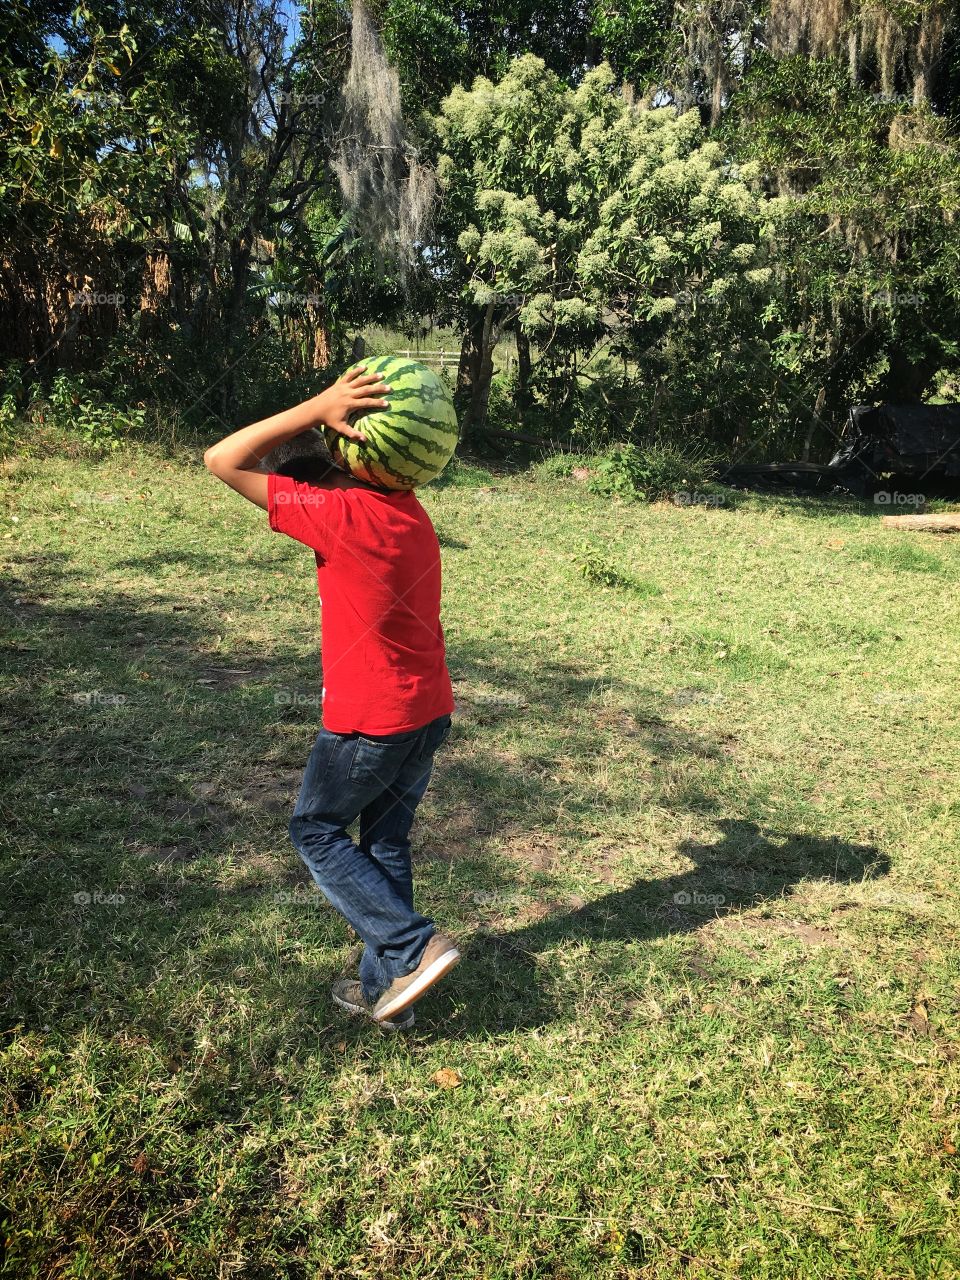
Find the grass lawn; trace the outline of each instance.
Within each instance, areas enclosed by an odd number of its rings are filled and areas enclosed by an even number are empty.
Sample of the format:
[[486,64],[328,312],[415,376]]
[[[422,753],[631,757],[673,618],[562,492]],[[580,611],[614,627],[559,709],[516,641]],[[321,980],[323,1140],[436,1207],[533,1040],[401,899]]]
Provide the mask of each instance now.
[[130,450],[102,462],[32,457],[6,464],[1,530],[11,743],[5,752],[3,1116],[0,1144],[7,1276],[116,1278],[597,1277],[953,1277],[960,1273],[960,995],[958,991],[960,540],[882,530],[875,507],[730,494],[722,507],[625,504],[592,496],[574,481],[491,475],[463,465],[423,495],[444,546],[446,634],[459,711],[415,828],[419,905],[464,942],[464,963],[419,1005],[416,1033],[392,1039],[332,1008],[327,991],[352,942],[287,840],[286,823],[319,719],[318,612],[311,556],[205,473],[197,459]]

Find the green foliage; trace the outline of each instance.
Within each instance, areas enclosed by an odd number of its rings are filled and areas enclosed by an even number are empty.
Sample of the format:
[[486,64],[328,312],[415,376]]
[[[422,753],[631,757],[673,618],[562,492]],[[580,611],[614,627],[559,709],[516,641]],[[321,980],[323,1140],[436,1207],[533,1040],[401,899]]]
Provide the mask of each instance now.
[[592,32],[603,48],[603,54],[619,79],[642,86],[655,79],[663,67],[674,60],[682,44],[681,30],[673,22],[675,0],[602,0],[594,5]]
[[482,488],[494,484],[495,476],[484,467],[463,460],[455,456],[435,480],[431,482],[431,489],[443,488],[472,489]]
[[[670,404],[671,369],[688,359],[681,339],[695,314],[710,339],[703,361],[718,364],[734,330],[743,335],[743,316],[756,316],[771,282],[766,245],[771,229],[765,201],[746,184],[756,173],[732,166],[721,145],[707,137],[696,111],[636,108],[617,93],[609,66],[594,67],[574,90],[529,54],[516,60],[498,84],[479,78],[471,90],[455,89],[435,122],[439,143],[438,174],[444,189],[443,236],[466,313],[487,313],[484,341],[491,342],[503,326],[518,325],[549,353],[540,361],[532,388],[542,407],[591,444],[630,433],[639,417],[632,374],[625,369],[619,381],[634,408],[614,405],[601,387],[593,390],[579,368],[601,343],[612,344],[623,361],[653,364],[669,418],[680,420],[688,403]],[[730,398],[723,376],[698,386],[699,410],[723,415]]]
[[513,58],[529,52],[539,57],[560,77],[575,82],[603,52],[606,33],[619,48],[647,34],[640,11],[647,0],[628,0],[629,13],[620,25],[606,20],[612,8],[609,0],[574,0],[562,5],[546,5],[540,0],[381,0],[379,8],[385,43],[403,82],[405,108],[413,115],[424,109],[436,111],[442,98],[457,85],[469,84],[479,75],[497,79],[505,74]]
[[630,443],[615,446],[590,463],[591,474],[586,484],[593,493],[643,501],[654,501],[679,496],[707,493],[716,467],[710,459],[666,444],[658,444],[642,447]]
[[[457,393],[470,407],[467,440],[485,420],[593,453],[619,441],[696,440],[732,457],[830,456],[852,400],[955,398],[960,356],[960,63],[955,6],[890,4],[836,10],[788,5],[773,25],[761,0],[679,7],[670,0],[580,0],[548,11],[534,0],[383,0],[370,6],[393,58],[424,162],[434,162],[444,191],[432,238],[410,278],[389,265],[347,220],[331,167],[350,7],[334,0],[299,7],[299,22],[273,0],[243,0],[237,7],[11,3],[0,14],[0,303],[5,313],[0,355],[23,359],[26,378],[47,390],[58,369],[84,375],[90,439],[121,439],[124,428],[105,406],[151,400],[218,427],[305,393],[345,361],[353,333],[371,324],[439,321],[466,344]],[[528,340],[532,363],[492,383],[492,352],[503,337]]]
[[17,438],[17,426],[19,418],[19,408],[15,397],[10,391],[0,393],[0,456],[6,456],[15,446]]
[[143,429],[147,414],[143,406],[121,407],[99,398],[86,387],[82,379],[61,373],[54,378],[49,399],[53,424],[77,436],[91,452],[116,451],[128,435]]
[[[337,0],[320,0],[304,17],[293,42],[273,0],[248,0],[232,14],[211,6],[125,9],[123,22],[110,7],[81,5],[68,15],[35,7],[17,16],[41,27],[28,51],[0,42],[0,85],[5,107],[0,128],[0,245],[9,265],[0,283],[0,298],[15,319],[6,332],[7,351],[34,360],[42,377],[57,368],[96,371],[116,336],[133,340],[143,365],[162,363],[182,339],[190,351],[177,391],[196,400],[194,372],[199,370],[201,391],[216,383],[222,415],[237,386],[239,364],[262,333],[255,283],[264,261],[286,257],[299,295],[322,294],[328,262],[323,247],[341,214],[323,205],[331,103],[343,60],[332,48],[346,17]],[[304,336],[309,346],[308,366],[315,364],[314,339],[331,322],[322,309],[310,314],[283,313],[288,363],[295,365]],[[304,209],[312,199],[324,224],[313,239]],[[98,420],[92,434],[107,435],[116,429]]]
[[583,577],[593,584],[603,587],[625,590],[644,598],[660,595],[662,590],[653,582],[641,580],[622,570],[591,543],[582,540],[577,565]]
[[848,66],[838,60],[758,56],[736,94],[719,133],[738,157],[763,170],[775,195],[769,205],[776,224],[775,260],[781,286],[766,308],[768,323],[780,332],[771,348],[772,368],[783,382],[774,388],[784,400],[795,388],[810,412],[818,390],[823,407],[809,425],[821,441],[839,427],[852,400],[915,400],[934,390],[943,370],[957,365],[955,338],[960,318],[960,149],[947,121],[905,95],[877,93],[851,81]]
[[558,452],[547,456],[535,465],[533,469],[534,473],[547,479],[562,479],[570,477],[575,468],[587,465],[588,459],[586,455],[564,452]]

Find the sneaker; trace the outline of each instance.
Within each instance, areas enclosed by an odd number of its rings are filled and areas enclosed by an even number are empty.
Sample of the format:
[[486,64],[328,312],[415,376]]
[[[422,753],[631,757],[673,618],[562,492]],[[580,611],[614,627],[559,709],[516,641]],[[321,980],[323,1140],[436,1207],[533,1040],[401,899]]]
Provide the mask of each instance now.
[[458,963],[461,957],[452,939],[436,931],[429,939],[418,967],[412,972],[395,979],[372,1007],[371,1017],[382,1025],[385,1020],[390,1020],[417,1000],[433,985]]
[[[332,998],[337,1005],[351,1013],[363,1014],[373,1018],[372,1007],[364,998],[360,980],[341,978],[334,982],[332,989]],[[378,1025],[385,1031],[411,1030],[415,1024],[415,1011],[410,1007],[395,1018],[377,1019]]]

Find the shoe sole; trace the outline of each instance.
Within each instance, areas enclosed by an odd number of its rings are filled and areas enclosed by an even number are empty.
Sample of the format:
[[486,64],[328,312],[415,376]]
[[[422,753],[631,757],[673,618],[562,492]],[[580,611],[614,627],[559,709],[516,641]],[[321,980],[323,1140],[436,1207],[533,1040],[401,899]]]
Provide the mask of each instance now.
[[[410,1018],[397,1022],[386,1020],[374,1019],[378,1026],[385,1030],[409,1029],[415,1025],[415,1013],[411,1010]],[[360,1005],[333,994],[332,999],[341,1008],[351,1013],[364,1015],[370,1017],[369,1009],[365,1006]]]
[[461,952],[452,947],[428,966],[408,987],[381,1010],[371,1015],[375,1021],[381,1024],[414,1003],[426,990],[449,972],[461,959]]

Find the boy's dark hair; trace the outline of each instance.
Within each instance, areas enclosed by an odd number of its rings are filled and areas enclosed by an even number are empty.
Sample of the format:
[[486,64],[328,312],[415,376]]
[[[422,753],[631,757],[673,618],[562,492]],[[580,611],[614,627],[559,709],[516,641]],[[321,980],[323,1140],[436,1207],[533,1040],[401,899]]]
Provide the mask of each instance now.
[[280,444],[262,459],[260,465],[260,470],[291,477],[297,481],[306,483],[323,479],[336,466],[321,432],[312,428],[288,441]]
[[[300,483],[319,483],[333,470],[350,475],[348,471],[335,462],[321,431],[312,428],[277,446],[260,461],[259,470],[290,477]],[[355,482],[371,489],[390,492],[368,481],[354,477]]]

